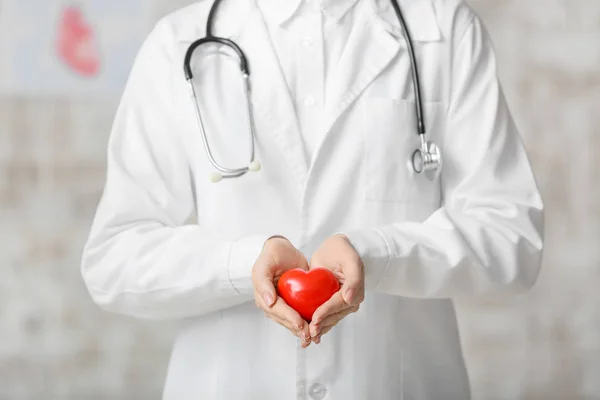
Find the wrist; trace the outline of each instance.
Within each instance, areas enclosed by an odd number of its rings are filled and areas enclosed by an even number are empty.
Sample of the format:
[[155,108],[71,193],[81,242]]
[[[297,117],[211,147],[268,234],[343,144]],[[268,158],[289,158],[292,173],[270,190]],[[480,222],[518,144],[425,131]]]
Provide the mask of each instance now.
[[227,268],[224,272],[227,273],[225,277],[238,294],[247,294],[252,292],[252,273],[254,265],[259,258],[262,251],[262,247],[269,237],[257,234],[240,238],[232,243]]
[[379,229],[366,229],[364,230],[358,230],[347,233],[347,240],[354,249],[360,258],[363,265],[365,276],[365,286],[367,290],[376,290],[380,283],[388,266],[391,261],[392,253],[386,236]]

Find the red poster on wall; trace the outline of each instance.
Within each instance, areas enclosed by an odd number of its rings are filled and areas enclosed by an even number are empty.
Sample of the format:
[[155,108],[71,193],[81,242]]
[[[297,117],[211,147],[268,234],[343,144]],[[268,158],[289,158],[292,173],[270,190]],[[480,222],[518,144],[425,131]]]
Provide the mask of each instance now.
[[93,77],[97,75],[101,67],[100,53],[96,33],[94,29],[86,18],[82,9],[78,6],[68,5],[62,11],[58,26],[59,31],[57,37],[56,49],[58,58],[69,68],[76,73],[82,76],[89,77]]
[[0,96],[10,95],[43,96],[81,96],[87,98],[91,96],[113,96],[121,94],[140,46],[157,19],[156,2],[149,0],[0,0]]

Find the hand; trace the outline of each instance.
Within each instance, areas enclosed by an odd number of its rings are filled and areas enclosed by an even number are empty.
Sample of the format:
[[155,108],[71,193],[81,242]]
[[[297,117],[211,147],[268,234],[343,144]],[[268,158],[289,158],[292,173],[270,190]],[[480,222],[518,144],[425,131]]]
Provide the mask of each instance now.
[[330,270],[337,276],[341,284],[340,290],[315,311],[310,327],[310,335],[313,342],[319,344],[322,336],[326,334],[345,317],[357,311],[364,298],[365,293],[364,284],[364,265],[360,257],[346,236],[339,234],[327,239],[314,254],[311,260],[311,268],[322,267]]
[[288,329],[302,341],[302,347],[307,348],[311,343],[308,323],[280,297],[276,293],[276,284],[281,275],[288,270],[298,268],[308,270],[308,262],[302,253],[298,250],[285,238],[279,236],[268,239],[261,253],[253,267],[252,276],[255,302],[257,306],[264,311],[266,316]]

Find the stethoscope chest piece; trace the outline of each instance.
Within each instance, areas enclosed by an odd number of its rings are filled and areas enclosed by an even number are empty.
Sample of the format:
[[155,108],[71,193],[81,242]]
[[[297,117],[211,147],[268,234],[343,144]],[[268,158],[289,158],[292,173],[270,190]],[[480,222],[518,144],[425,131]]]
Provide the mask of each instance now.
[[435,180],[441,172],[442,166],[442,158],[441,151],[435,143],[431,141],[422,141],[421,148],[414,150],[412,157],[412,165],[414,172],[419,174],[423,173],[429,180]]

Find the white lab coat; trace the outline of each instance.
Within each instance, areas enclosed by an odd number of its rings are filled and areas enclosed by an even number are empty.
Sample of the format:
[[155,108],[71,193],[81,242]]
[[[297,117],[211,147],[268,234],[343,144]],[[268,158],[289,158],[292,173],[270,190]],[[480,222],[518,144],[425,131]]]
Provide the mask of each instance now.
[[[206,157],[183,74],[183,58],[188,45],[205,34],[205,22],[212,1],[204,0],[161,19],[141,49],[117,113],[109,144],[107,182],[83,256],[82,273],[93,300],[106,310],[146,320],[183,319],[183,328],[174,345],[163,398],[171,400],[203,399],[468,400],[469,384],[463,361],[452,298],[493,293],[512,294],[530,287],[537,278],[543,246],[543,204],[525,151],[497,80],[497,65],[487,32],[469,7],[457,0],[400,0],[417,52],[428,136],[441,147],[444,157],[443,174],[431,182],[408,168],[409,156],[420,143],[415,130],[414,99],[407,49],[388,0],[365,0],[360,3],[362,23],[356,24],[326,94],[327,105],[318,146],[311,160],[305,155],[291,98],[259,13],[252,0],[225,0],[217,16],[216,34],[236,40],[250,61],[257,153],[264,170],[212,185],[207,178],[213,170]],[[324,337],[322,344],[302,349],[297,338],[264,316],[252,300],[251,268],[266,238],[275,234],[285,235],[309,258],[326,236],[344,231],[364,258],[367,294],[359,312],[348,317]],[[227,166],[243,166],[248,156],[244,101],[235,63],[211,49],[197,52],[195,68],[202,110],[215,157]],[[198,222],[187,222],[194,213]]]

